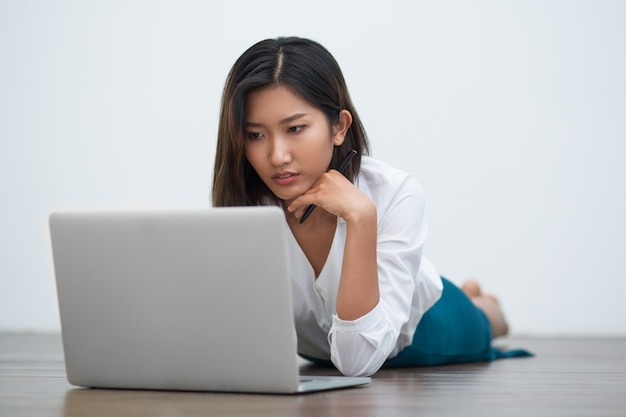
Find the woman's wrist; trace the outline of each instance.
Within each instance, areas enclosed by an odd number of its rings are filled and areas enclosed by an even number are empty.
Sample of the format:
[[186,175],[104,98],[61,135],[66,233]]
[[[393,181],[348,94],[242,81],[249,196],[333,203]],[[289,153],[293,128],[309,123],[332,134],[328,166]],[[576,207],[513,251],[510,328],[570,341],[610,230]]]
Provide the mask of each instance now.
[[376,227],[377,214],[376,207],[368,198],[356,209],[352,210],[344,216],[344,220],[350,225],[355,225],[364,226],[368,224],[372,225]]

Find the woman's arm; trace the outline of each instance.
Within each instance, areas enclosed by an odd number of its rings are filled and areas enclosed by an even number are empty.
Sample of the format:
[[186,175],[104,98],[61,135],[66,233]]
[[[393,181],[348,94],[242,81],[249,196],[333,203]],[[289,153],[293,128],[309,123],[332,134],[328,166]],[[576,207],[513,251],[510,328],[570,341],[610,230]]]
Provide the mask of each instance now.
[[[429,299],[435,294],[428,294],[429,286],[421,282],[418,276],[422,257],[422,248],[426,232],[426,222],[423,192],[413,176],[391,186],[381,184],[375,191],[369,190],[378,205],[378,215],[376,252],[377,282],[379,289],[379,301],[370,312],[354,320],[345,320],[339,315],[333,319],[333,324],[329,336],[332,361],[343,374],[350,375],[370,375],[376,372],[393,352],[397,353],[412,339],[412,330],[408,328],[410,321],[413,331],[422,313],[430,304]],[[417,306],[413,306],[416,284],[420,286]],[[346,253],[350,246],[346,238]],[[342,281],[350,276],[342,274]]]
[[348,321],[355,320],[370,312],[378,304],[380,295],[379,291],[376,248],[377,228],[376,208],[368,198],[369,204],[363,212],[351,213],[346,217],[347,231],[341,275],[336,304],[337,315],[340,319]]

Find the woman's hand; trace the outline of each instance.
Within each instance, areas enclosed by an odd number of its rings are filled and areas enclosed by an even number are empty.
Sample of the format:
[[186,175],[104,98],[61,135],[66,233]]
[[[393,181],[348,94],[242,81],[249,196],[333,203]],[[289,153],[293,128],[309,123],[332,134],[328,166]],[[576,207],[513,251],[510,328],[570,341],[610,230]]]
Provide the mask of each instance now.
[[293,212],[296,218],[300,219],[306,209],[310,204],[314,204],[332,214],[348,222],[357,220],[363,218],[370,218],[376,215],[376,210],[372,201],[363,193],[354,186],[349,180],[336,170],[330,170],[322,175],[312,188],[304,194],[293,201],[288,207],[288,211]]

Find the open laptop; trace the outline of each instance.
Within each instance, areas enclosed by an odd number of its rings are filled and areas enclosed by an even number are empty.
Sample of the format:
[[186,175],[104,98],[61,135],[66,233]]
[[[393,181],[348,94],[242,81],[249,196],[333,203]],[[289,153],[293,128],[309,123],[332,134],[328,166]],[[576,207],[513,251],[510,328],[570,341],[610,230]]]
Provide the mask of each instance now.
[[300,376],[296,334],[294,325],[286,244],[287,228],[283,213],[278,207],[249,207],[245,208],[213,208],[205,210],[181,210],[62,212],[52,213],[49,219],[67,376],[70,383],[78,386],[104,388],[281,393],[295,393],[363,385],[370,383],[370,378],[333,376]]

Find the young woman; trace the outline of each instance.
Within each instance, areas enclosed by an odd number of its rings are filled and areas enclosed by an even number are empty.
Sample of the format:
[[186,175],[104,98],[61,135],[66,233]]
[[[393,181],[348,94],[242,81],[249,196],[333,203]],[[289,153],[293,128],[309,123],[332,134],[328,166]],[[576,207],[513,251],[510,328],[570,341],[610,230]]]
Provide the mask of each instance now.
[[[366,133],[350,98],[340,67],[328,51],[315,41],[293,37],[264,40],[249,48],[237,61],[229,73],[223,93],[214,172],[212,197],[214,206],[278,205],[283,208],[291,234],[292,288],[299,353],[317,362],[331,361],[345,375],[371,375],[384,366],[414,366],[489,360],[499,357],[525,354],[520,351],[503,353],[491,348],[491,338],[506,334],[508,328],[496,299],[482,294],[475,282],[467,282],[463,291],[438,274],[434,266],[421,254],[427,230],[424,193],[414,177],[370,157]],[[336,170],[353,149],[356,154],[341,173]],[[303,214],[311,204],[317,206],[303,222]]]

